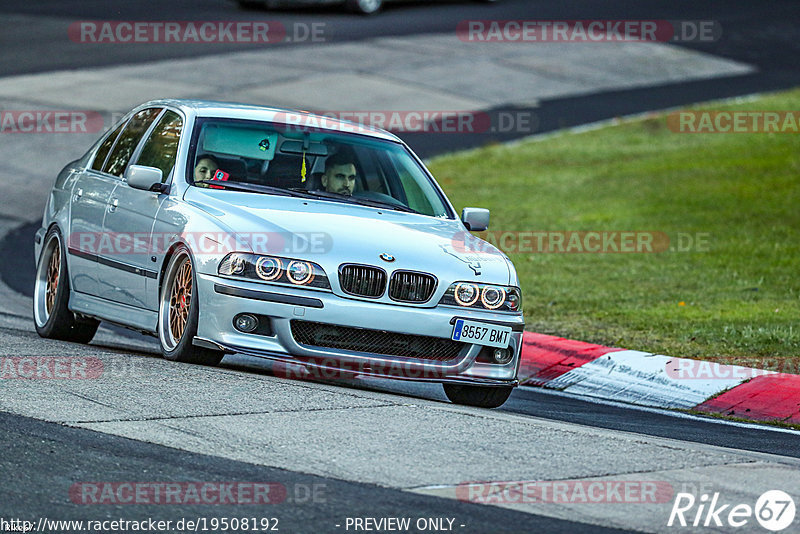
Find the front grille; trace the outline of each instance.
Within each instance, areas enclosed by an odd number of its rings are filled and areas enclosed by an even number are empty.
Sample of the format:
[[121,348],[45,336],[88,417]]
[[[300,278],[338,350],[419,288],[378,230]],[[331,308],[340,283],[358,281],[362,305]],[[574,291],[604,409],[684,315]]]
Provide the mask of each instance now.
[[419,303],[428,301],[431,297],[437,285],[435,277],[428,274],[409,271],[395,271],[392,276],[389,286],[389,296],[394,300],[404,302],[410,302]]
[[460,352],[466,345],[462,343],[442,338],[395,333],[384,331],[350,327],[297,320],[291,320],[292,335],[297,343],[303,345],[337,349],[374,354],[438,361],[449,361],[457,358]]
[[374,267],[350,264],[341,266],[339,270],[339,277],[340,285],[343,291],[349,294],[365,297],[373,298],[380,297],[384,293],[386,286],[386,273],[381,269]]

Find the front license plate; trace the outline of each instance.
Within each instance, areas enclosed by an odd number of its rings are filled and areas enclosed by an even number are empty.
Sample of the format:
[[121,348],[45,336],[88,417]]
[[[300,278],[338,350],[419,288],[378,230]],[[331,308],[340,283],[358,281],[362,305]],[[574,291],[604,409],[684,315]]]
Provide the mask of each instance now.
[[455,324],[451,339],[456,341],[500,348],[506,348],[509,344],[510,336],[512,331],[511,327],[473,321],[458,319]]

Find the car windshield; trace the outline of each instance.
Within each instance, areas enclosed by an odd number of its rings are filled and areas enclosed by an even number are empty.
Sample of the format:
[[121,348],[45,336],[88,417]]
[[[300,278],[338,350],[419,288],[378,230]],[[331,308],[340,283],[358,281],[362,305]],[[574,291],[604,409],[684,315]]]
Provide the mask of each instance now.
[[424,169],[405,147],[397,143],[346,133],[257,121],[200,118],[196,126],[187,172],[189,183],[198,187],[305,197],[335,202],[345,202],[438,217],[453,217],[442,195]]

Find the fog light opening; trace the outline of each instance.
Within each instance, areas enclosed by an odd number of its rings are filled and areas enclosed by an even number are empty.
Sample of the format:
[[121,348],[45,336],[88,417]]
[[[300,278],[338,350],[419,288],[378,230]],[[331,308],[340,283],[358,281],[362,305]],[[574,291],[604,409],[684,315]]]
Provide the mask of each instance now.
[[503,365],[508,363],[513,359],[513,354],[510,349],[506,348],[502,349],[497,347],[493,352],[493,359],[495,363]]
[[258,319],[254,316],[249,314],[238,314],[234,319],[233,323],[236,330],[246,333],[250,333],[254,331],[258,328],[259,323]]

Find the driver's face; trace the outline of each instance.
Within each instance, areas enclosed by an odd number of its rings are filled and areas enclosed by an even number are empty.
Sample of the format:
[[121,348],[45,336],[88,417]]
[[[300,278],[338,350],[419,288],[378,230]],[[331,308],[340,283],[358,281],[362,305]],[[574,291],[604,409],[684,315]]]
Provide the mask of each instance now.
[[211,180],[214,174],[218,169],[217,165],[211,160],[206,158],[202,158],[197,164],[194,171],[194,177],[195,181]]
[[331,167],[322,177],[322,184],[326,191],[348,195],[352,195],[355,186],[356,174],[356,169],[354,164],[346,164]]

